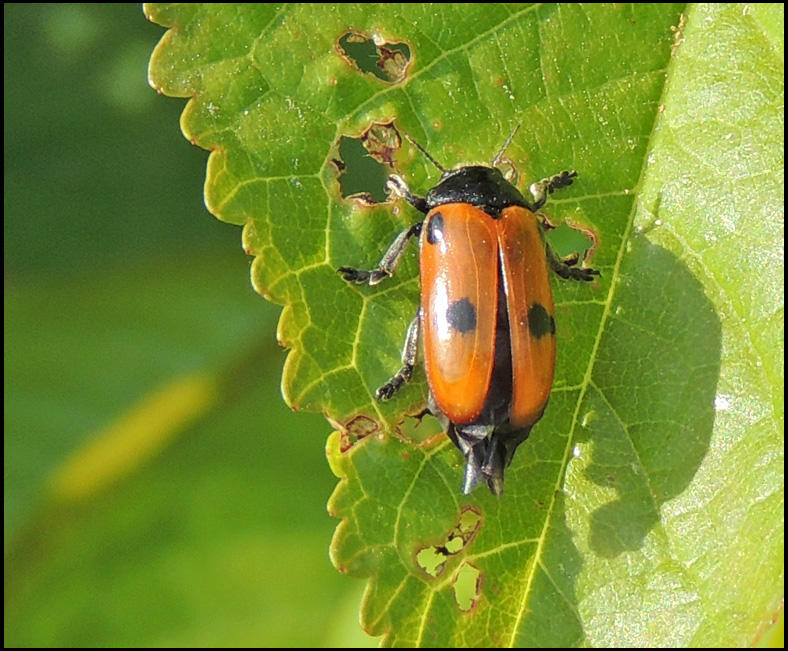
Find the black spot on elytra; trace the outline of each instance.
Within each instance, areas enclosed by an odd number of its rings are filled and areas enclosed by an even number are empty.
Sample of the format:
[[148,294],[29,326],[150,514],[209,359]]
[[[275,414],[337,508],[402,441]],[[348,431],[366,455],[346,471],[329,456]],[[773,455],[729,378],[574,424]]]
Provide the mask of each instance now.
[[555,335],[555,320],[540,303],[536,303],[528,310],[528,322],[530,332],[534,338],[539,339],[547,334]]
[[431,244],[435,244],[442,241],[444,236],[444,220],[442,214],[439,212],[434,212],[430,218],[427,235],[427,241]]
[[453,302],[448,308],[447,313],[447,320],[451,328],[463,334],[473,331],[476,327],[476,310],[474,306],[468,298],[464,298]]

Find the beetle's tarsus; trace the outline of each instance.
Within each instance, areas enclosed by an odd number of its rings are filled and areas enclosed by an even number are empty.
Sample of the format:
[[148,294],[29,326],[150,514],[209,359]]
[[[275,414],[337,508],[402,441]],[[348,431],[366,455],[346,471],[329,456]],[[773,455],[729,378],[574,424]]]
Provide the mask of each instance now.
[[384,270],[379,269],[371,270],[362,270],[350,267],[339,267],[338,271],[346,281],[361,284],[365,284],[374,285],[391,275]]
[[549,265],[552,270],[562,278],[581,281],[592,281],[596,276],[600,276],[600,272],[595,269],[575,266],[579,261],[579,254],[576,253],[562,258],[558,257],[549,245],[546,245],[545,249]]
[[376,390],[375,396],[378,401],[388,401],[398,392],[402,385],[409,381],[412,377],[413,369],[413,365],[404,365],[389,381]]
[[551,266],[555,272],[562,278],[566,279],[589,282],[595,279],[593,278],[600,276],[600,272],[598,270],[590,268],[572,266],[561,262],[560,264]]
[[531,210],[537,210],[545,204],[548,195],[559,189],[570,186],[578,173],[574,170],[565,170],[551,177],[545,178],[531,185],[529,189],[534,199],[534,204]]

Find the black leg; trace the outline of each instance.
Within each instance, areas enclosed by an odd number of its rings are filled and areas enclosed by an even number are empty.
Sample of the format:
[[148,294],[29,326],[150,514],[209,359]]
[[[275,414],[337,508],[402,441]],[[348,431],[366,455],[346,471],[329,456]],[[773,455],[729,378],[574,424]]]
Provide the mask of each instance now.
[[577,254],[570,255],[563,259],[558,257],[548,244],[545,244],[547,258],[551,269],[561,277],[567,279],[586,281],[592,281],[594,276],[599,276],[600,272],[594,269],[575,266],[580,258]]
[[401,358],[402,366],[396,374],[385,384],[377,389],[375,396],[377,400],[384,401],[391,399],[401,387],[405,383],[411,379],[416,362],[418,350],[418,343],[420,327],[421,309],[416,316],[411,322],[407,330],[406,336]]
[[394,273],[410,238],[420,234],[423,222],[419,222],[399,234],[381,259],[376,269],[367,271],[350,267],[339,267],[338,272],[348,281],[363,284],[375,285]]
[[[394,273],[407,244],[411,237],[419,235],[423,222],[420,222],[401,232],[390,246],[379,263],[377,268],[369,271],[350,267],[340,267],[338,270],[347,281],[363,284],[375,285]],[[426,215],[429,211],[425,198],[411,194],[406,182],[399,175],[392,175],[387,180],[386,187],[390,194],[403,198],[418,210]]]

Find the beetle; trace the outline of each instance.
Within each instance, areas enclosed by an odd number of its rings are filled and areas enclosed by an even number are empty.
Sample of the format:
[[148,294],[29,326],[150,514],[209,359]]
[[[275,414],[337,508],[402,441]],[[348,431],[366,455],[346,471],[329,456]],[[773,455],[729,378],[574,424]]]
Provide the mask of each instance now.
[[421,298],[418,312],[408,327],[402,354],[402,368],[375,392],[378,400],[390,400],[402,385],[411,379],[417,359],[419,338],[423,340],[424,367],[429,389],[427,410],[438,417],[448,436],[466,458],[463,492],[469,493],[484,480],[494,495],[503,493],[504,471],[546,408],[553,381],[556,348],[554,310],[548,268],[567,280],[591,281],[599,271],[577,266],[578,254],[559,259],[545,239],[543,223],[536,214],[553,191],[569,186],[578,174],[571,169],[530,185],[533,201],[528,201],[497,167],[520,126],[516,127],[490,165],[470,165],[446,170],[420,144],[408,138],[442,173],[439,182],[423,197],[412,194],[405,180],[394,174],[386,181],[389,194],[403,198],[426,217],[399,233],[373,271],[341,266],[338,271],[349,282],[375,285],[394,273],[410,239],[419,236]]

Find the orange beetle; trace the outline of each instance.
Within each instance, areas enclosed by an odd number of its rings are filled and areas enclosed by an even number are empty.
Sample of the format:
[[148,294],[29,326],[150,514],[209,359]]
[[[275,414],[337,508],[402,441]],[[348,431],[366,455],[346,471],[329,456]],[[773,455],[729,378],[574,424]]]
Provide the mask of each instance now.
[[503,474],[519,444],[525,441],[546,407],[552,386],[555,360],[555,329],[553,299],[548,276],[548,266],[564,278],[588,281],[598,274],[597,270],[575,267],[579,256],[558,259],[545,240],[542,225],[535,213],[553,191],[571,184],[577,172],[566,171],[530,186],[534,200],[529,203],[496,167],[518,129],[514,130],[490,166],[468,166],[445,170],[418,143],[413,143],[443,172],[440,181],[425,197],[414,196],[400,177],[390,176],[387,187],[427,216],[399,234],[374,270],[366,271],[344,266],[338,269],[347,281],[374,284],[393,274],[411,236],[420,235],[421,305],[407,332],[400,370],[376,392],[377,399],[388,400],[410,379],[416,362],[419,336],[423,339],[425,370],[429,387],[428,409],[441,420],[450,438],[467,458],[463,492],[468,493],[483,480],[497,496],[503,491]]

